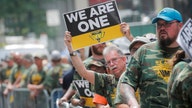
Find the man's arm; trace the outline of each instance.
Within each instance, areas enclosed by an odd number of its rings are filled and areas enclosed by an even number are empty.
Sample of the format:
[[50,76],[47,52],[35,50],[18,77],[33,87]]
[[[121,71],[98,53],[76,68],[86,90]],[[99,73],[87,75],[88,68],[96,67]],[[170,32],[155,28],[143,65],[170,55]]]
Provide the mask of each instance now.
[[60,98],[59,103],[60,106],[63,102],[68,102],[76,92],[77,91],[73,89],[71,85],[69,88],[63,96],[64,97]]
[[[118,82],[120,83],[119,86],[119,91],[124,103],[126,104],[131,108],[140,108],[140,107],[136,99],[135,95],[135,91],[130,85],[123,83]],[[123,108],[121,106],[123,105],[121,104],[117,104],[116,107],[118,108]]]
[[[87,70],[84,65],[81,59],[81,58],[76,55],[75,56],[71,56],[71,59],[72,63],[76,70],[79,74],[79,75],[83,77],[91,83],[94,84],[95,76],[94,77],[94,72],[90,70]],[[67,31],[65,32],[64,41],[68,49],[69,53],[73,53],[74,52],[71,45],[72,39],[70,32]]]

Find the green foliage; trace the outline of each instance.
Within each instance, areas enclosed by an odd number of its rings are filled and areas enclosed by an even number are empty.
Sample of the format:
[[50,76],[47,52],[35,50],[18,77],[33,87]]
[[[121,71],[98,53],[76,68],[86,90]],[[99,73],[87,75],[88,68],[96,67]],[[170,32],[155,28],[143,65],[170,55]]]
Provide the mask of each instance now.
[[48,28],[46,24],[46,10],[42,8],[41,7],[41,3],[47,2],[51,0],[0,0],[0,8],[1,6],[0,13],[0,19],[3,19],[6,29],[5,35],[21,35],[25,36],[30,32],[35,32],[38,37],[40,33],[47,31]]

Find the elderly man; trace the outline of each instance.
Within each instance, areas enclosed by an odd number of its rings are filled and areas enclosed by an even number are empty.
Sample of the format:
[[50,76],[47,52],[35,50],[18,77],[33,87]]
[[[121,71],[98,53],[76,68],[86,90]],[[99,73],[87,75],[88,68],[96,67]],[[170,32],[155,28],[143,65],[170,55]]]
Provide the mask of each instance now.
[[[127,58],[119,48],[115,46],[108,46],[104,49],[103,54],[104,58],[107,66],[110,72],[110,74],[105,74],[96,72],[91,70],[87,70],[79,57],[75,55],[71,56],[71,58],[73,65],[76,69],[79,74],[86,79],[92,84],[94,85],[95,92],[100,95],[106,97],[107,100],[109,105],[112,107],[114,107],[114,105],[113,101],[115,97],[116,86],[119,78],[124,71],[126,70],[126,66]],[[65,42],[70,53],[74,53],[74,52],[71,45],[71,41],[72,41],[70,32],[67,31],[64,38]]]

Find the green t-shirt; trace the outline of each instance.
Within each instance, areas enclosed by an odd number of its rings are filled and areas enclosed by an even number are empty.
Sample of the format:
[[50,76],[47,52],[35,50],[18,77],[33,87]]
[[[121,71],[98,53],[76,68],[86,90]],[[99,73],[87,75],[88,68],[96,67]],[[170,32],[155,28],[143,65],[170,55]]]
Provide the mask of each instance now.
[[24,67],[20,65],[16,64],[15,63],[11,70],[11,73],[9,77],[9,81],[13,84],[19,76],[23,73]]
[[[168,107],[167,86],[168,81],[172,68],[170,64],[169,65],[169,61],[176,52],[181,47],[173,48],[169,48],[162,50],[161,49],[158,44],[158,41],[141,46],[133,56],[130,61],[128,65],[126,73],[120,78],[120,82],[122,83],[126,83],[133,87],[135,91],[139,88],[140,102],[140,104],[141,108],[164,108]],[[123,103],[123,100],[118,91],[117,93],[117,97],[115,100],[115,104],[119,103]]]
[[9,77],[11,73],[12,67],[5,67],[7,68],[3,68],[0,72],[0,81],[3,81],[9,79]]
[[46,71],[42,69],[43,70],[33,72],[30,76],[29,78],[29,82],[30,84],[39,85],[45,80],[46,76]]
[[172,75],[171,75],[168,86],[168,90],[169,104],[169,108],[192,108],[192,67],[189,66],[188,63],[184,62],[179,62],[174,66]]
[[67,64],[57,64],[59,65],[54,66],[47,70],[46,77],[42,84],[43,84],[46,89],[51,93],[52,90],[56,88],[60,88],[61,86],[60,81],[59,83],[59,78],[62,78],[63,74],[63,72],[67,70],[68,68],[69,70],[69,65]]
[[22,74],[21,82],[20,83],[20,87],[25,88],[27,88],[27,84],[29,83],[29,79],[30,75],[34,72],[37,72],[37,66],[34,64],[32,64],[29,68],[25,68]]

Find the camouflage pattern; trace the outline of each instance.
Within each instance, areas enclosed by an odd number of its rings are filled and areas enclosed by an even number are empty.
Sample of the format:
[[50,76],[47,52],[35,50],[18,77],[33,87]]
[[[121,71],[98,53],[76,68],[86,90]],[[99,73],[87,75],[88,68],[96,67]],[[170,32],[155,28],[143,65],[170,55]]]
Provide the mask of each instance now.
[[56,88],[61,88],[61,84],[59,82],[59,78],[62,78],[63,74],[63,72],[67,70],[69,67],[69,65],[67,64],[61,64],[54,66],[49,69],[46,74],[46,78],[42,84],[43,84],[46,89],[47,89],[50,94],[52,90]]
[[[86,68],[89,69],[88,66],[89,68],[89,64],[93,61],[96,61],[92,56],[83,61],[84,64]],[[84,80],[82,79],[86,80],[77,73],[79,72],[75,72],[73,76],[73,80],[82,80],[80,79]],[[72,82],[72,85],[71,85],[74,90],[76,90],[75,86],[74,86]],[[98,61],[101,61],[103,63],[104,63],[104,59],[100,60]]]
[[[94,60],[92,56],[88,58],[83,61],[84,64],[87,69],[88,69],[88,64],[89,66],[90,62]],[[77,73],[79,72],[75,72],[73,76],[73,80],[82,80],[80,79],[84,80],[86,80]],[[76,90],[75,85],[72,83],[71,85],[74,90]]]
[[21,81],[19,85],[21,86],[19,87],[26,88],[27,88],[27,83],[28,85],[30,75],[34,72],[37,72],[37,66],[34,64],[32,64],[29,68],[25,68],[22,74],[22,76]]
[[192,108],[192,67],[187,64],[189,63],[183,62],[178,62],[174,67],[172,72],[173,72],[170,78],[170,80],[168,86],[168,90],[169,104],[169,108]]
[[[168,106],[167,85],[172,69],[171,65],[169,61],[176,52],[181,47],[175,48],[165,48],[163,51],[159,46],[157,41],[141,46],[131,59],[129,64],[128,65],[126,73],[121,77],[119,82],[123,83],[127,83],[135,89],[135,92],[139,87],[140,95],[140,104],[141,108],[167,108]],[[122,98],[119,93],[118,91],[117,93],[117,97],[115,101],[115,104],[120,103],[124,103]]]
[[116,90],[116,87],[119,79],[115,78],[114,75],[105,74],[95,73],[95,85],[94,83],[95,87],[94,85],[95,89],[95,92],[100,95],[105,97],[107,100],[109,105],[113,107],[114,108],[114,102]]
[[12,85],[16,80],[22,73],[24,69],[24,67],[17,64],[14,64],[14,65],[11,70],[11,73],[9,77],[9,81],[10,81]]
[[[93,61],[95,61],[95,60],[92,56],[83,61],[84,64],[87,69],[90,69],[88,68],[90,63]],[[78,72],[75,72],[73,76],[73,80],[87,80],[85,79],[78,74]],[[74,84],[72,83],[71,85],[74,90],[76,90],[76,88]],[[94,92],[94,86],[89,87],[92,89],[90,91]],[[90,97],[89,100],[92,102],[93,98],[94,97]],[[104,59],[100,60],[98,61],[101,61],[103,63],[104,63]],[[91,104],[90,106],[94,106],[92,104],[93,104],[94,103],[89,103]],[[77,97],[79,95],[76,95],[76,99]],[[80,97],[79,96],[79,98],[80,98]]]

